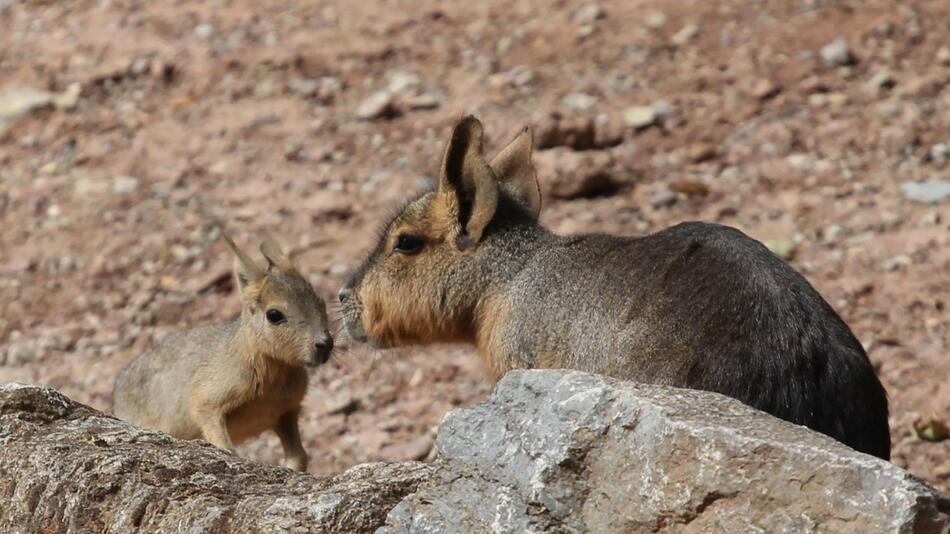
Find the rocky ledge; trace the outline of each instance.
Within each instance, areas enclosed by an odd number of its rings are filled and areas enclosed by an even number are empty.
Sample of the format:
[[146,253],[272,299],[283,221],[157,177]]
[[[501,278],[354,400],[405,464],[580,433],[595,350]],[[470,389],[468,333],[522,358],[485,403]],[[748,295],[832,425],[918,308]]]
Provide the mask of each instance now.
[[449,413],[438,430],[438,459],[429,465],[416,462],[363,464],[334,477],[309,476],[239,458],[199,441],[177,441],[161,433],[139,429],[70,400],[50,388],[9,384],[0,386],[0,532],[28,532],[227,531],[360,532],[639,532],[694,531],[895,532],[938,533],[950,530],[950,500],[896,466],[852,450],[824,436],[777,419],[718,394],[623,382],[572,371],[515,371],[502,378],[488,402]]

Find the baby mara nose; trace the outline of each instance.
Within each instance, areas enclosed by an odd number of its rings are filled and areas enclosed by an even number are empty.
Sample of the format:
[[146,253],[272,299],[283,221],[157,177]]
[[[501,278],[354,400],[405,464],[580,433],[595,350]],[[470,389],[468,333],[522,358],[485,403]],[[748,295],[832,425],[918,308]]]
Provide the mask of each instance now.
[[333,347],[333,341],[330,337],[326,339],[319,341],[315,345],[311,360],[310,365],[312,367],[326,363],[329,359],[331,355]]

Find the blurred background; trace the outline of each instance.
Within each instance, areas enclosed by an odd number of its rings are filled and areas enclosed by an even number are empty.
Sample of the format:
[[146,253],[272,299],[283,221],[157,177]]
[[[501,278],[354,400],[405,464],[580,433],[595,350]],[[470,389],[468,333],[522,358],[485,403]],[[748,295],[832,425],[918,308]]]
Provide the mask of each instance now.
[[[527,124],[537,128],[535,159],[545,197],[542,221],[558,232],[649,233],[680,221],[700,219],[732,225],[765,242],[802,272],[847,321],[866,348],[891,396],[893,461],[943,490],[950,491],[950,310],[950,3],[943,0],[884,1],[604,0],[597,3],[489,0],[482,2],[419,0],[174,2],[0,1],[0,381],[42,382],[98,409],[110,410],[113,378],[147,343],[170,329],[232,319],[240,312],[220,223],[244,246],[252,245],[254,231],[267,230],[296,255],[296,261],[329,303],[347,274],[375,244],[378,228],[399,204],[433,178],[451,125],[465,111],[484,121],[490,154]],[[336,473],[357,462],[418,458],[429,456],[435,427],[447,410],[484,399],[492,385],[469,347],[432,347],[383,352],[353,346],[313,373],[301,426],[314,474]],[[241,446],[241,453],[271,463],[280,457],[277,439],[269,435]]]

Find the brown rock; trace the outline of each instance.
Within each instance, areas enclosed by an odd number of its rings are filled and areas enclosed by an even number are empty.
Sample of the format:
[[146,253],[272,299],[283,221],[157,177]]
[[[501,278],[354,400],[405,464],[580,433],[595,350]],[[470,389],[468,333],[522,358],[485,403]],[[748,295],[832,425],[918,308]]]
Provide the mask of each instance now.
[[611,168],[613,164],[613,157],[605,151],[574,151],[563,147],[539,152],[534,157],[539,176],[548,186],[547,191],[553,198],[571,199],[613,194],[620,186],[612,177]]
[[710,160],[716,157],[716,148],[714,144],[703,142],[691,144],[688,155],[691,162],[698,163]]

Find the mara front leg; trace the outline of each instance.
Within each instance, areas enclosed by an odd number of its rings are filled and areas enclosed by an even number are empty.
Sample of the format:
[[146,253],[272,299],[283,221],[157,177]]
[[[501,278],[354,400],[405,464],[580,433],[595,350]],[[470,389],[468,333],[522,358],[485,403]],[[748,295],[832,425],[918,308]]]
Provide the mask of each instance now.
[[225,414],[213,408],[206,405],[199,404],[192,407],[192,416],[196,424],[200,430],[203,438],[211,444],[234,453],[235,449],[227,427]]
[[308,456],[303,447],[299,431],[298,419],[299,417],[299,410],[294,410],[281,415],[274,430],[280,440],[284,453],[284,458],[283,465],[298,471],[307,472]]

